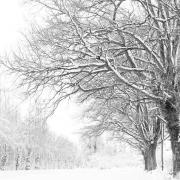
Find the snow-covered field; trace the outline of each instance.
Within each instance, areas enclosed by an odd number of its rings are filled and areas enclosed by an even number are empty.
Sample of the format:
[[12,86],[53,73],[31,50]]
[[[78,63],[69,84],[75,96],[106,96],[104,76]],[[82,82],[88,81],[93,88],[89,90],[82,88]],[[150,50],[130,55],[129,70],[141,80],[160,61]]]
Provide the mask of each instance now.
[[166,172],[161,173],[163,172],[161,170],[157,170],[153,172],[149,173],[143,171],[142,169],[138,168],[115,168],[113,169],[84,169],[64,170],[48,170],[28,171],[22,171],[16,172],[18,171],[8,171],[0,172],[0,179],[2,180],[6,179],[11,180],[42,180],[40,179],[45,180],[45,179],[50,180],[85,180],[85,179],[92,180],[168,180],[172,179],[168,173]]

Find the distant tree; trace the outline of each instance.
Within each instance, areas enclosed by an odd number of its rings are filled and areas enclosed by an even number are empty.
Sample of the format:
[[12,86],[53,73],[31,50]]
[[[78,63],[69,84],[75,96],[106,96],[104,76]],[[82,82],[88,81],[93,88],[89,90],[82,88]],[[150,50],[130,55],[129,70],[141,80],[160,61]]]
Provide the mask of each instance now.
[[98,152],[98,151],[101,147],[102,144],[100,143],[101,141],[100,136],[96,136],[95,132],[93,135],[88,135],[90,134],[83,132],[85,133],[81,132],[82,133],[81,140],[81,141],[84,151],[87,151],[87,153],[94,153]]
[[20,120],[20,114],[18,111],[17,107],[13,104],[13,100],[11,100],[11,96],[9,92],[8,93],[5,89],[1,89],[0,92],[0,166],[1,170],[11,169],[13,165],[14,161],[14,150],[16,149],[18,142],[16,141],[17,135],[17,130],[18,124]]
[[18,147],[16,151],[18,152],[16,152],[15,165],[16,166],[15,169],[18,170],[20,165],[20,155]]
[[25,161],[25,170],[30,170],[31,168],[31,153],[32,149],[31,148],[27,148],[27,153]]
[[[68,168],[75,167],[78,160],[77,153],[78,155],[78,150],[74,144],[66,138],[61,136],[57,136],[53,134],[49,131],[44,113],[45,109],[41,109],[41,103],[36,102],[36,105],[32,106],[33,108],[29,111],[28,115],[24,121],[19,125],[18,131],[20,136],[17,140],[19,141],[19,146],[23,148],[23,154],[19,147],[17,154],[16,159],[16,166],[19,169],[23,169],[28,170],[32,169],[53,168]],[[23,158],[23,162],[21,161]]]

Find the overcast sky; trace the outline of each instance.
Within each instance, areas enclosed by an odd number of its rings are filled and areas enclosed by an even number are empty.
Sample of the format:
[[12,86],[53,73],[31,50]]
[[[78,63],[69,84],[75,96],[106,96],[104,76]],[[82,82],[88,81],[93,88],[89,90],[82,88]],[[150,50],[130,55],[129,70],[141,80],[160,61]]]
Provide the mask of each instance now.
[[19,36],[19,30],[25,26],[25,22],[23,19],[23,10],[20,6],[20,0],[1,0],[0,3],[0,51],[7,50],[7,48],[11,48],[16,43]]

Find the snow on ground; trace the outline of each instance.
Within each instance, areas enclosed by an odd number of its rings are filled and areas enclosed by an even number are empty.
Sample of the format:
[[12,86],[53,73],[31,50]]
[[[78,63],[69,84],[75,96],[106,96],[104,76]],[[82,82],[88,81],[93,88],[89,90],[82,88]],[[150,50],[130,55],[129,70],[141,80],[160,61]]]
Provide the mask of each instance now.
[[108,169],[104,170],[96,169],[84,169],[64,170],[48,170],[28,171],[18,171],[20,172],[14,171],[6,171],[0,172],[0,179],[5,180],[42,180],[47,180],[45,179],[52,180],[82,180],[86,179],[91,180],[117,180],[115,179],[122,180],[171,180],[170,174],[169,176],[168,173],[163,172],[163,173],[159,170],[149,173],[145,172],[140,168],[115,168],[113,169]]

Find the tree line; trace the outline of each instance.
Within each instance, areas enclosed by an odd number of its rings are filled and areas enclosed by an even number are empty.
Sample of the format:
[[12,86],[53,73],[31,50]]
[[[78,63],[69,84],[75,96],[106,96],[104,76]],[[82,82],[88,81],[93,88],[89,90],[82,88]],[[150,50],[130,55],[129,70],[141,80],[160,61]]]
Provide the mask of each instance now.
[[0,93],[0,157],[0,170],[21,170],[44,169],[52,169],[69,168],[78,167],[82,165],[81,159],[79,155],[79,150],[76,145],[67,138],[62,136],[58,136],[52,133],[48,128],[46,120],[45,115],[42,111],[41,101],[37,102],[26,111],[28,111],[27,115],[22,116],[19,109],[12,101],[12,96],[9,96],[7,92],[1,90]]

